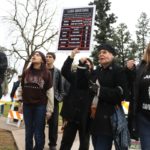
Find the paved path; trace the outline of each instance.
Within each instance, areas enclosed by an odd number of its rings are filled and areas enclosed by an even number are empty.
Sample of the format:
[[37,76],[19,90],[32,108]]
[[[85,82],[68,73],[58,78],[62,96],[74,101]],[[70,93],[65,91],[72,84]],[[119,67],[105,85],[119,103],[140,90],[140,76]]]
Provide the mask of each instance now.
[[[23,126],[22,126],[19,128],[15,126],[6,124],[6,118],[1,116],[0,117],[0,128],[3,129],[11,131],[15,140],[16,144],[18,148],[18,150],[25,150],[25,142],[24,144],[25,138],[25,131]],[[79,143],[78,134],[75,140],[71,150],[77,150],[79,145]],[[46,141],[44,150],[48,150],[48,127],[46,127],[45,131],[46,139],[45,137]],[[58,142],[57,149],[59,150],[60,145],[62,136],[62,133],[60,129],[59,128],[58,140],[57,144]],[[90,149],[88,150],[94,150],[92,146],[91,139],[90,141]],[[115,150],[114,146],[112,149],[113,150]],[[139,149],[133,149],[136,150],[141,150]]]
[[[20,150],[24,150],[24,129],[19,129],[21,130],[16,130],[12,132],[15,139],[17,145],[19,149]],[[76,138],[73,145],[72,150],[77,150],[78,148],[79,142],[77,136]],[[46,135],[46,141],[44,150],[48,150],[48,139],[47,141],[48,137],[48,134],[47,136],[48,130],[48,129],[47,127],[45,131]],[[62,133],[59,133],[58,136],[58,144],[57,148],[59,149],[62,136]],[[92,144],[90,144],[90,150],[93,150]]]
[[[24,127],[19,127],[21,128],[15,127],[16,126],[6,124],[6,118],[1,116],[0,119],[0,127],[1,129],[5,129],[11,131],[15,140],[16,144],[18,148],[18,150],[25,150],[25,146],[24,148],[25,142],[24,144],[25,138],[25,132]],[[79,143],[78,136],[77,136],[74,142],[73,146],[71,150],[77,150],[79,145]],[[46,127],[45,132],[46,137],[46,141],[44,150],[48,150],[48,127]],[[58,139],[58,143],[57,141],[58,145],[58,150],[59,150],[60,145],[62,136],[62,133],[59,129]],[[90,143],[90,150],[93,150],[92,143]]]

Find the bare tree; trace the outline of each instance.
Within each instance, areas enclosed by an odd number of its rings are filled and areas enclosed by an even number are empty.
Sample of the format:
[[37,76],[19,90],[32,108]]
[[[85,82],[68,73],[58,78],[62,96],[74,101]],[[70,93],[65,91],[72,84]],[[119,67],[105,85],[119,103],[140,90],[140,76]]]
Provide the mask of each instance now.
[[140,15],[139,20],[138,18],[138,22],[136,26],[136,35],[137,39],[138,51],[137,50],[136,54],[140,61],[142,58],[142,56],[144,52],[144,48],[145,49],[147,44],[149,40],[150,32],[150,18],[148,18],[147,14],[144,12],[143,11]]
[[13,50],[10,52],[15,53],[16,53],[19,58],[24,60],[25,62],[24,69],[28,64],[30,59],[33,52],[42,48],[46,50],[49,48],[58,32],[53,24],[54,15],[56,11],[56,9],[52,11],[49,7],[48,2],[50,2],[50,0],[14,0],[9,2],[11,3],[13,7],[13,11],[10,12],[8,17],[5,17],[9,22],[12,26],[11,35],[13,35],[12,48]]

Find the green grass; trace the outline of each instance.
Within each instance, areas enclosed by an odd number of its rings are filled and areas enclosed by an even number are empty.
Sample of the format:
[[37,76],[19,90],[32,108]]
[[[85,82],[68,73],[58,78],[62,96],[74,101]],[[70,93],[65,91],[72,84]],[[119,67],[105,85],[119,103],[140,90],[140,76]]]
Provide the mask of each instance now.
[[10,109],[10,104],[5,104],[4,107],[4,115],[3,113],[4,117],[6,117],[8,116],[8,112]]
[[[8,113],[11,107],[11,104],[13,103],[9,102],[5,102],[4,107],[4,111],[3,116],[6,117],[8,116]],[[16,106],[19,104],[15,103]]]

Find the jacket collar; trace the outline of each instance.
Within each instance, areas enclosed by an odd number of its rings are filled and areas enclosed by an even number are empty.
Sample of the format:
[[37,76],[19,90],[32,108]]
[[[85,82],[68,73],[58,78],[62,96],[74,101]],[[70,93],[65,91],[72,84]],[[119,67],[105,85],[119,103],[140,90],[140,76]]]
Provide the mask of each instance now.
[[114,63],[113,61],[110,65],[105,68],[100,64],[100,66],[99,64],[100,70],[112,70],[114,65]]

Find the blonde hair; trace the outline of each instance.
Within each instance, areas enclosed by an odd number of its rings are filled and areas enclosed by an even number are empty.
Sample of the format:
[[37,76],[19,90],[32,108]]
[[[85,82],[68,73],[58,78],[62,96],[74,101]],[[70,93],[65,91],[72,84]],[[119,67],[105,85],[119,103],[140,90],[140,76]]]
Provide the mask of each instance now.
[[144,52],[143,59],[147,64],[150,64],[150,43],[149,43],[146,48]]

